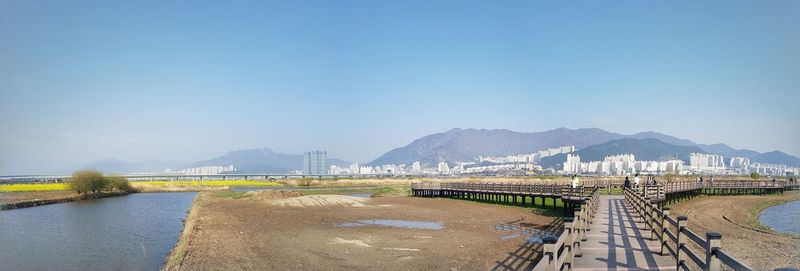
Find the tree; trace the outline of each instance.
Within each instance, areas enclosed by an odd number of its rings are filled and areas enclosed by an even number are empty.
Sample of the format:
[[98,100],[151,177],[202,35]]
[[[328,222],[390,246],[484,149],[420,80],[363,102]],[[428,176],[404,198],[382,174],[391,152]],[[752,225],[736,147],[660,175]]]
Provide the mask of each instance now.
[[756,172],[752,172],[750,175],[750,176],[752,179],[756,179],[760,178],[760,174]]
[[108,182],[106,187],[109,191],[113,191],[115,189],[122,192],[133,192],[134,188],[130,186],[129,182],[126,178],[118,176],[109,176],[111,177],[106,177],[106,178]]
[[80,194],[85,194],[90,192],[94,194],[106,188],[108,181],[100,172],[92,170],[85,170],[81,171],[78,171],[72,174],[71,180],[68,184],[70,188]]

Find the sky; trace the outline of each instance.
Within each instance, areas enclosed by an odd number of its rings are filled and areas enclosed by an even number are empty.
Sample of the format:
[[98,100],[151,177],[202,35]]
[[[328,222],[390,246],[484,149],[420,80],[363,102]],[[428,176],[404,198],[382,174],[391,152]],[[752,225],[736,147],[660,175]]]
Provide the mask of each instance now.
[[209,159],[231,150],[267,147],[286,154],[325,148],[329,156],[363,163],[423,136],[456,128],[502,128],[525,133],[560,128],[598,128],[626,134],[653,130],[702,143],[725,143],[734,147],[765,151],[779,150],[800,156],[798,105],[800,93],[800,1],[464,1],[178,1],[112,1],[0,0],[0,174],[38,173],[84,165],[102,159],[196,161]]

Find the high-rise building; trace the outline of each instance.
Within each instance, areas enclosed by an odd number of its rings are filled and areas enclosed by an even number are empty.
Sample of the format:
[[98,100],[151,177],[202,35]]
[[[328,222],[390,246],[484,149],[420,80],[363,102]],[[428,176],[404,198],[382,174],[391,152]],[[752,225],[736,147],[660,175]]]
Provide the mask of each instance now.
[[327,155],[326,151],[322,150],[315,150],[304,153],[303,172],[305,174],[315,175],[326,174],[328,169],[327,164]]
[[449,164],[448,166],[447,162],[440,162],[438,165],[438,171],[441,173],[448,174],[450,171]]
[[412,165],[412,173],[419,173],[421,170],[421,166],[419,161],[414,161]]

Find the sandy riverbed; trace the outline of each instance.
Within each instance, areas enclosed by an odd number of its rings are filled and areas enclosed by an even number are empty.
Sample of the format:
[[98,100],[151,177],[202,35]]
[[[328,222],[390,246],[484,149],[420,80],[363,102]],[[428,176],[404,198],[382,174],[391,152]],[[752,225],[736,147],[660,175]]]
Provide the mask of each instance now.
[[[189,235],[181,240],[182,257],[172,257],[168,265],[169,269],[184,270],[298,270],[480,270],[525,268],[538,258],[539,245],[527,242],[523,236],[557,224],[553,218],[534,213],[530,208],[490,205],[457,200],[402,197],[385,197],[365,199],[338,196],[318,195],[292,201],[299,204],[274,204],[288,201],[283,194],[270,201],[266,196],[244,196],[236,198],[213,192],[201,192],[187,224],[193,228],[185,230]],[[397,224],[392,220],[403,220]]]
[[682,202],[672,206],[671,215],[687,214],[689,229],[703,235],[709,231],[717,231],[723,234],[722,244],[724,249],[757,270],[771,270],[782,267],[800,267],[800,239],[784,234],[775,233],[761,226],[758,220],[758,213],[760,209],[781,202],[800,199],[800,195],[787,193],[782,195],[738,196],[705,196]]

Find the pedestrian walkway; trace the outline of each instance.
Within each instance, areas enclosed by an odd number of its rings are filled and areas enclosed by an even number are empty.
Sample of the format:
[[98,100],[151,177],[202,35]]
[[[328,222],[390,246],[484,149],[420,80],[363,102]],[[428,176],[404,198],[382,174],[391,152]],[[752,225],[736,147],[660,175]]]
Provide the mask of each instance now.
[[587,241],[582,243],[582,257],[575,258],[575,270],[676,270],[675,259],[668,255],[660,255],[660,245],[658,239],[650,240],[650,230],[644,230],[643,223],[638,223],[640,218],[625,200],[623,196],[601,196],[598,211],[587,234]]

